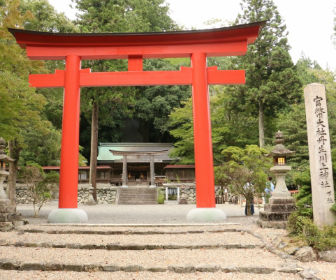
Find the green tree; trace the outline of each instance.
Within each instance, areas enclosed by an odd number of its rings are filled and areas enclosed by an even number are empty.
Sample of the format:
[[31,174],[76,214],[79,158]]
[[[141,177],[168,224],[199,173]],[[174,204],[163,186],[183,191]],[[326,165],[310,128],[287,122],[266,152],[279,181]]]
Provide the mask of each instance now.
[[229,146],[237,146],[242,148],[248,145],[258,144],[256,140],[258,136],[257,131],[258,122],[255,116],[245,113],[243,107],[238,114],[237,111],[237,106],[241,107],[241,104],[235,104],[233,105],[230,92],[227,87],[219,86],[213,88],[215,93],[211,100],[212,135],[214,155],[215,164],[221,163],[223,160],[223,156],[220,152]]
[[[305,107],[303,102],[291,105],[288,111],[280,114],[277,123],[277,128],[284,132],[286,136],[286,146],[291,150],[295,151],[294,156],[289,159],[289,164],[293,167],[288,177],[289,184],[296,184],[299,188],[299,192],[296,198],[297,212],[299,216],[306,216],[312,218],[312,205],[311,186],[309,170],[309,159]],[[298,74],[304,86],[311,83],[316,82],[324,84],[326,87],[328,114],[333,163],[336,159],[336,149],[334,148],[336,144],[336,117],[335,113],[336,107],[336,89],[335,74],[329,70],[322,69],[316,62],[312,62],[309,58],[302,57],[297,63],[297,68]],[[334,163],[333,167],[334,183],[336,187],[336,168]]]
[[[221,164],[224,160],[221,151],[230,146],[244,147],[248,144],[249,145],[256,144],[257,134],[257,122],[256,118],[249,114],[245,114],[242,110],[239,114],[231,106],[231,94],[223,87],[215,87],[211,89],[213,95],[210,99],[213,150],[214,162],[216,164]],[[175,138],[174,148],[171,155],[174,157],[179,158],[180,163],[194,163],[193,131],[192,100],[190,97],[187,101],[182,103],[183,107],[174,109],[170,114],[168,123],[171,135]]]
[[0,88],[1,102],[0,113],[1,123],[0,121],[1,132],[7,140],[16,138],[20,138],[21,130],[27,126],[32,121],[39,121],[40,113],[45,103],[44,97],[38,94],[31,88],[29,88],[28,79],[28,74],[35,71],[41,67],[41,63],[31,61],[25,56],[24,52],[17,44],[7,29],[9,27],[20,27],[27,16],[19,13],[19,0],[14,0],[3,3],[0,7],[0,70]]
[[[10,1],[0,1],[0,109],[0,125],[1,133],[9,142],[9,153],[11,157],[15,159],[15,163],[11,166],[11,176],[8,181],[12,188],[15,189],[16,176],[16,172],[19,162],[23,165],[26,161],[33,160],[43,165],[57,163],[59,159],[59,146],[60,134],[47,119],[48,117],[45,109],[49,104],[42,91],[37,91],[29,87],[28,80],[29,73],[43,73],[47,72],[48,64],[38,61],[29,60],[26,56],[25,51],[21,49],[7,29],[8,27],[23,28],[33,22],[35,27],[39,24],[36,18],[36,14],[43,13],[46,7],[42,6],[40,10],[32,9],[33,12],[26,7],[41,3],[48,3],[44,1],[30,1],[10,0]],[[52,13],[48,16],[53,17]]]
[[[302,96],[301,91],[301,83],[297,76],[295,69],[288,51],[289,47],[286,36],[287,36],[286,27],[277,9],[272,0],[242,0],[241,4],[242,12],[236,19],[236,24],[242,24],[259,21],[267,21],[254,44],[249,45],[248,50],[246,55],[236,59],[238,67],[246,70],[246,85],[234,87],[232,91],[232,97],[236,99],[237,103],[244,104],[247,111],[258,115],[259,123],[259,144],[262,148],[265,144],[265,118],[275,118],[278,112],[287,108],[289,104],[295,103],[300,101]],[[273,135],[274,131],[270,131],[269,136]]]
[[247,215],[251,215],[251,204],[253,204],[254,197],[259,196],[263,193],[266,186],[268,171],[271,165],[271,158],[266,157],[267,151],[255,145],[248,145],[244,148],[241,148],[233,146],[225,148],[222,153],[226,159],[226,162],[219,166],[215,167],[215,182],[223,186],[228,186],[231,192],[231,193],[244,196],[246,200]]
[[[168,6],[165,5],[163,0],[120,0],[116,1],[108,0],[104,1],[96,0],[74,0],[76,7],[80,12],[79,17],[77,22],[81,32],[150,32],[174,30],[177,27],[168,15]],[[92,108],[91,128],[90,181],[95,191],[96,183],[96,166],[98,135],[98,111],[103,112],[110,112],[109,117],[101,116],[105,121],[105,125],[113,128],[120,126],[120,120],[130,117],[133,110],[135,89],[123,88],[103,89],[83,89],[83,94],[88,112]],[[126,61],[116,60],[112,61],[87,62],[86,66],[91,68],[95,71],[125,71],[127,68]],[[96,201],[96,195],[94,190],[93,195]],[[117,108],[117,110],[112,110],[109,108]],[[113,130],[108,133],[111,135]]]
[[[23,22],[24,29],[47,32],[78,32],[79,30],[75,24],[71,21],[62,13],[58,13],[50,3],[46,0],[20,0],[20,13],[30,15]],[[47,101],[44,106],[43,113],[47,119],[51,122],[56,129],[62,129],[63,89],[47,88],[49,89],[39,89],[38,92],[44,96]],[[55,69],[64,69],[64,61],[51,60],[42,62],[44,69],[40,71],[44,72],[54,73]]]
[[76,29],[75,25],[62,13],[58,13],[50,3],[46,0],[21,0],[20,6],[20,10],[22,14],[27,14],[31,15],[23,23],[25,29],[32,30],[48,32],[74,32]]
[[190,164],[194,163],[194,142],[193,127],[192,104],[192,100],[191,98],[184,102],[183,103],[183,107],[174,109],[169,116],[169,122],[170,132],[172,136],[176,139],[174,144],[174,148],[171,154],[171,156],[179,159],[179,162],[186,164]]
[[[186,86],[153,86],[149,87],[136,87],[136,99],[137,101],[134,105],[134,111],[131,117],[139,122],[144,142],[166,142],[171,140],[168,130],[168,118],[173,109],[181,107],[181,102],[187,100],[190,96],[190,88]],[[147,71],[173,71],[179,70],[180,66],[188,66],[188,60],[184,59],[172,60],[174,59],[150,59],[145,61],[144,70]]]
[[46,202],[52,198],[52,192],[55,188],[55,184],[58,182],[59,174],[55,172],[45,174],[41,166],[33,162],[30,162],[20,170],[19,177],[25,184],[28,187],[32,200],[34,212],[34,216],[37,217],[41,209]]

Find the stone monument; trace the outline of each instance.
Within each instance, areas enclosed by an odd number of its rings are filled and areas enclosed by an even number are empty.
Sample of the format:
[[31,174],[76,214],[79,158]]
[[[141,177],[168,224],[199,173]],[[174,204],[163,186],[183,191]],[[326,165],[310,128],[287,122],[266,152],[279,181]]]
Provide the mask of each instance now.
[[262,227],[281,228],[286,228],[289,215],[295,210],[295,202],[287,188],[285,181],[285,177],[287,173],[291,170],[290,166],[286,165],[286,161],[287,157],[294,153],[288,149],[283,145],[284,141],[282,132],[278,131],[275,136],[276,140],[275,141],[276,145],[269,155],[272,155],[274,160],[274,166],[269,170],[274,174],[276,178],[276,185],[268,204],[265,205],[264,211],[260,211],[259,216],[258,225]]
[[335,202],[331,155],[329,130],[326,99],[325,88],[322,84],[313,83],[306,86],[304,90],[305,104],[307,127],[311,181],[313,209],[313,215],[315,224],[319,226],[329,225],[333,225],[336,220],[335,216],[330,209]]
[[5,153],[5,149],[6,143],[4,139],[0,137],[0,231],[8,231],[13,229],[17,221],[20,220],[20,216],[16,214],[16,209],[15,205],[12,205],[5,191],[4,192],[3,184],[6,178],[10,174],[6,169],[6,164],[15,161],[9,157]]

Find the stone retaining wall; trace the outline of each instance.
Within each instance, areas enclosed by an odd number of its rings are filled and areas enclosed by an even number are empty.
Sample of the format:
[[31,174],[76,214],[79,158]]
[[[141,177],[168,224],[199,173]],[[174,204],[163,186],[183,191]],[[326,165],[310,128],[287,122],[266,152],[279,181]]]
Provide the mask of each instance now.
[[[188,184],[176,183],[178,184],[171,183],[167,183],[169,184],[164,184],[163,188],[168,187],[179,187],[180,189],[180,203],[183,204],[195,204],[196,202],[196,197],[195,184]],[[221,195],[221,187],[219,186],[215,186],[216,197]]]
[[[116,196],[118,187],[112,186],[109,184],[97,184],[97,192],[98,204],[115,204],[116,200]],[[91,197],[92,188],[90,184],[79,184],[78,191],[78,203],[81,204],[86,204],[92,200]]]
[[[97,195],[99,204],[115,204],[117,191],[117,187],[113,186],[109,184],[97,184]],[[25,184],[21,184],[17,183],[16,188],[16,204],[28,204],[32,203],[32,199],[28,188]],[[78,204],[86,204],[90,202],[91,198],[90,194],[92,189],[90,184],[78,184]],[[51,193],[53,199],[58,199],[58,190]],[[6,185],[5,188],[6,190]]]
[[[116,199],[117,191],[118,187],[107,184],[97,184],[97,192],[98,204],[116,204]],[[180,187],[180,203],[195,204],[196,200],[195,184],[179,184],[177,185],[169,184],[169,187]],[[16,188],[16,200],[17,204],[28,204],[32,203],[32,199],[29,193],[29,191],[26,185],[17,183]],[[90,184],[78,184],[78,204],[86,204],[92,201],[90,192],[91,193],[92,189]],[[58,199],[58,190],[51,193],[53,199]],[[220,186],[216,186],[216,196],[220,196]]]

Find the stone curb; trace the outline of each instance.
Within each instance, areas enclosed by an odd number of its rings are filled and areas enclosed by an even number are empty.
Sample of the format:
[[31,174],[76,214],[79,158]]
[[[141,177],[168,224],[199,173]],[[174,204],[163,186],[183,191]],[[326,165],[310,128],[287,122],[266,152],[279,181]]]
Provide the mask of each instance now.
[[178,231],[174,232],[160,231],[141,231],[119,230],[113,231],[109,230],[108,231],[100,230],[97,231],[93,230],[51,230],[29,229],[19,229],[18,231],[22,233],[24,232],[31,233],[36,233],[59,234],[85,234],[108,235],[133,235],[137,234],[140,235],[173,234],[193,234],[212,233],[216,233],[239,232],[247,232],[246,230],[238,229],[234,229],[212,230],[196,230]]
[[242,224],[240,223],[229,222],[225,223],[176,223],[172,223],[142,224],[136,224],[132,223],[118,224],[113,223],[93,224],[88,223],[84,224],[76,223],[59,223],[55,224],[45,223],[38,224],[39,227],[65,227],[63,226],[72,227],[85,227],[89,228],[102,227],[130,227],[134,228],[139,227],[179,227],[198,227],[202,226],[206,227],[225,226],[242,226]]
[[255,245],[247,244],[249,245],[233,244],[217,244],[211,245],[207,244],[193,245],[179,245],[175,244],[159,245],[153,245],[145,244],[141,245],[137,244],[128,244],[124,245],[114,244],[102,244],[98,245],[94,244],[80,244],[76,243],[60,244],[56,244],[45,242],[38,243],[22,242],[15,242],[13,243],[0,240],[0,246],[12,246],[17,247],[38,248],[58,248],[77,249],[94,250],[98,249],[103,250],[143,250],[182,249],[250,249],[263,248],[263,245]]
[[[266,267],[231,267],[209,266],[179,266],[157,267],[146,267],[135,265],[122,266],[114,265],[99,265],[81,264],[77,265],[73,264],[47,263],[48,264],[34,263],[28,263],[13,262],[10,260],[4,259],[0,259],[0,270],[9,270],[32,271],[38,270],[41,271],[63,271],[86,272],[96,272],[100,271],[111,272],[121,271],[126,272],[137,272],[141,271],[156,272],[164,272],[168,271],[178,273],[210,272],[240,273],[266,274],[270,274],[274,272],[280,272],[280,270],[278,269]],[[299,271],[297,271],[286,272],[293,275]]]

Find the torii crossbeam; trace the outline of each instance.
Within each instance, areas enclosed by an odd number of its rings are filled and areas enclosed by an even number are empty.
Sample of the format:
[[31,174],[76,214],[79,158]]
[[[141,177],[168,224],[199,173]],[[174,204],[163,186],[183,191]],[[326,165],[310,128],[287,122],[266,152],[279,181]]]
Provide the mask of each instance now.
[[[58,70],[53,74],[33,74],[29,76],[30,86],[40,88],[64,87],[64,102],[62,128],[62,139],[59,194],[59,208],[77,208],[78,171],[80,102],[80,87],[120,86],[175,85],[192,85],[194,133],[196,192],[196,208],[215,208],[215,197],[213,163],[208,86],[212,84],[245,84],[245,70],[219,70],[215,67],[207,67],[206,57],[245,55],[248,44],[253,43],[257,37],[263,22],[216,29],[155,33],[101,33],[97,34],[61,33],[51,33],[30,31],[15,29],[9,29],[21,47],[26,49],[28,58],[35,60],[66,60],[65,70]],[[191,57],[191,67],[181,67],[180,71],[143,71],[143,58],[166,58],[168,57]],[[90,69],[80,69],[81,60],[89,60],[105,59],[128,59],[128,71],[120,72],[90,72]]]

